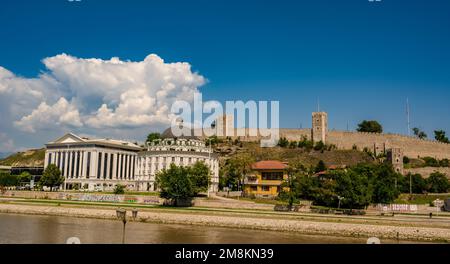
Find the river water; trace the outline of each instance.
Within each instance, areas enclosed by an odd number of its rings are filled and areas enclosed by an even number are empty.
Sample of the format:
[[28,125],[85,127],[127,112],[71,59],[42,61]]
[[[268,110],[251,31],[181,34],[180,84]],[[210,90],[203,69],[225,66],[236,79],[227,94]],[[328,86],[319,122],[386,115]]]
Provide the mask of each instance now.
[[[164,244],[179,243],[197,243],[201,244],[210,243],[214,244],[218,243],[229,244],[254,243],[259,244],[272,243],[276,244],[283,243],[289,244],[322,243],[366,243],[367,238],[348,238],[324,236],[315,236],[293,233],[269,231],[260,231],[241,229],[179,225],[158,224],[134,222],[129,222],[126,226],[126,243]],[[80,218],[70,217],[0,214],[0,244],[64,244],[69,237],[78,237],[83,244],[111,244],[122,243],[122,222],[111,220]],[[396,243],[396,241],[381,241],[387,243]]]

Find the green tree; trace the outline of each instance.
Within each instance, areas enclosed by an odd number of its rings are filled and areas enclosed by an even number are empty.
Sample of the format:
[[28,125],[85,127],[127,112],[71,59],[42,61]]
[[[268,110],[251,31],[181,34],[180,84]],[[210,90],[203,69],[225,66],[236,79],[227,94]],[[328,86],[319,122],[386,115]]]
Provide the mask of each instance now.
[[255,158],[251,155],[246,153],[242,153],[228,159],[225,163],[225,165],[221,168],[221,172],[224,178],[222,182],[223,186],[222,187],[231,187],[232,190],[240,190],[240,183],[246,174],[251,171],[251,164],[255,162]]
[[407,188],[406,192],[410,193],[409,192],[410,176],[411,178],[411,187],[412,193],[417,194],[421,194],[425,192],[427,187],[427,184],[424,178],[419,174],[411,174],[411,173],[406,176]]
[[284,137],[283,137],[279,139],[278,144],[279,147],[285,148],[289,146],[289,141]]
[[405,164],[409,164],[410,162],[410,158],[406,156],[404,156],[403,159],[403,163]]
[[316,173],[326,171],[326,169],[327,169],[325,164],[323,160],[320,160],[317,165],[316,164],[315,171]]
[[187,167],[177,166],[172,163],[169,169],[165,169],[159,172],[156,176],[156,183],[160,189],[160,197],[170,200],[176,207],[179,203],[194,196],[193,186],[189,177],[188,176],[189,173]]
[[61,172],[58,167],[54,164],[50,164],[44,171],[39,183],[41,186],[45,186],[50,187],[50,191],[53,191],[53,188],[59,186],[64,183],[64,177],[61,176]]
[[146,142],[151,143],[157,140],[161,139],[161,137],[160,133],[152,132],[154,133],[150,133],[147,137],[147,138]]
[[438,160],[432,157],[425,157],[421,158],[425,161],[425,166],[428,167],[440,167],[440,164]]
[[372,195],[372,189],[368,179],[367,175],[357,173],[356,171],[350,170],[346,172],[342,171],[337,173],[336,178],[336,184],[335,191],[338,196],[343,197],[341,204],[342,207],[353,209],[356,208],[358,209],[363,208],[368,205],[371,201]]
[[373,120],[367,121],[366,119],[359,124],[358,125],[357,131],[360,132],[380,133],[384,132],[383,131],[382,125],[377,121]]
[[28,184],[31,180],[32,176],[29,172],[24,171],[26,172],[22,172],[18,177],[18,183],[23,183],[28,182]]
[[449,190],[450,184],[448,179],[445,174],[443,174],[439,172],[433,172],[429,177],[426,181],[426,182],[428,186],[428,191],[432,193],[445,193]]
[[440,167],[448,167],[450,166],[450,162],[449,159],[443,159],[439,161]]
[[0,187],[5,187],[16,186],[17,184],[17,177],[9,174],[11,173],[4,172],[0,172]]
[[204,192],[208,191],[208,186],[210,185],[211,177],[211,173],[209,167],[203,162],[197,162],[192,166],[187,168],[188,172],[188,176],[190,179],[192,186],[193,194],[196,195],[202,192]]
[[124,185],[118,184],[117,184],[114,189],[113,192],[114,194],[119,195],[125,194],[125,189],[126,189]]
[[435,133],[435,139],[440,142],[446,143],[450,143],[449,139],[448,138],[447,136],[446,138],[446,132],[442,130],[437,130],[433,132]]
[[220,143],[224,142],[215,135],[214,135],[205,140],[205,145],[208,146],[211,144],[212,148],[213,147],[219,144]]
[[375,167],[375,177],[372,178],[373,192],[372,202],[377,203],[391,203],[399,196],[400,192],[398,187],[400,178],[401,175],[397,174],[393,169],[392,166],[384,165],[385,164]]
[[210,171],[208,166],[202,162],[198,162],[189,167],[177,166],[175,164],[171,164],[170,168],[166,170],[163,170],[156,175],[156,183],[159,187],[161,191],[160,193],[160,197],[170,200],[175,206],[180,205],[180,202],[190,199],[201,192],[207,191],[210,183]]
[[323,141],[320,141],[316,143],[314,147],[314,150],[318,151],[322,151],[322,152],[327,149],[327,147],[324,143]]
[[314,146],[313,142],[314,141],[308,140],[306,136],[302,136],[301,140],[298,142],[298,146],[299,148],[303,148],[307,150],[308,151],[310,151]]
[[425,132],[420,130],[420,129],[416,127],[412,129],[415,136],[421,139],[423,139],[427,138],[427,134]]

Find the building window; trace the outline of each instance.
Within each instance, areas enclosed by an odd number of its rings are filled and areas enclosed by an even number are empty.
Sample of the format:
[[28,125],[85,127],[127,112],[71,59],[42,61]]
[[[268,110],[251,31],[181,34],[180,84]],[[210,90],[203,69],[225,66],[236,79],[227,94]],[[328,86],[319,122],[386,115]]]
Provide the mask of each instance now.
[[62,172],[63,176],[66,176],[65,172],[66,158],[66,152],[63,152],[62,163]]
[[110,157],[110,166],[109,175],[109,179],[112,179],[113,175],[113,168],[114,154],[111,154]]
[[283,180],[283,172],[261,172],[262,180]]
[[120,175],[120,179],[123,179],[123,175],[122,171],[123,173],[124,161],[124,154],[121,155],[121,160]]
[[89,178],[90,174],[91,157],[91,152],[88,152],[87,155],[87,162],[86,167],[87,165],[86,177]]
[[102,154],[100,151],[98,154],[97,170],[97,179],[100,179],[101,173],[102,156]]
[[120,178],[119,177],[119,168],[120,154],[117,154],[116,157],[116,179]]
[[132,179],[135,179],[135,166],[134,165],[136,161],[136,157],[134,156],[133,155],[133,159],[132,174]]
[[81,178],[83,176],[83,172],[84,160],[84,154],[85,152],[84,151],[80,153],[81,165],[79,174]]
[[128,175],[127,170],[128,172],[127,168],[128,170],[128,165],[129,161],[128,163],[129,156],[127,155],[125,155],[125,168],[124,175],[125,173],[124,178],[124,179],[128,179]]
[[133,158],[132,156],[129,156],[129,167],[128,174],[128,178],[131,179],[133,178],[132,173],[132,168],[134,167]]
[[270,191],[270,186],[261,186],[262,191],[266,192]]
[[80,151],[78,151],[77,153],[77,157],[76,161],[77,159],[76,166],[76,171],[75,175],[77,179],[78,178],[80,173],[79,174],[80,164]]
[[108,153],[103,154],[105,155],[104,162],[103,177],[103,179],[106,179],[107,175],[108,157]]
[[250,187],[251,191],[256,192],[257,190],[257,186],[252,186]]

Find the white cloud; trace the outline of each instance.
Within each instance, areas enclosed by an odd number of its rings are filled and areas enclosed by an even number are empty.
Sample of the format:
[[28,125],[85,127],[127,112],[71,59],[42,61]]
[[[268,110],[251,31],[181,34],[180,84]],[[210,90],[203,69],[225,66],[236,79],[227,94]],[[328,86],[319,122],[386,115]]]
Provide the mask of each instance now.
[[25,116],[20,120],[15,122],[15,125],[25,131],[34,133],[39,129],[45,129],[59,127],[81,127],[82,123],[80,119],[80,116],[76,106],[68,102],[65,98],[61,97],[58,102],[51,106],[47,105],[47,103],[43,102],[29,115]]
[[61,54],[53,57],[46,58],[42,61],[47,70],[36,78],[22,78],[0,66],[0,110],[7,114],[16,128],[31,133],[37,133],[48,129],[65,131],[75,129],[80,132],[90,133],[94,130],[102,129],[120,131],[159,125],[169,125],[172,117],[170,113],[171,105],[177,100],[183,100],[192,101],[194,92],[206,82],[205,78],[192,71],[189,63],[166,63],[159,57],[153,54],[138,62],[123,61],[118,58],[111,58],[110,60],[77,58],[66,54]]
[[6,133],[0,133],[0,152],[11,152],[15,151],[14,141],[11,138],[10,139]]

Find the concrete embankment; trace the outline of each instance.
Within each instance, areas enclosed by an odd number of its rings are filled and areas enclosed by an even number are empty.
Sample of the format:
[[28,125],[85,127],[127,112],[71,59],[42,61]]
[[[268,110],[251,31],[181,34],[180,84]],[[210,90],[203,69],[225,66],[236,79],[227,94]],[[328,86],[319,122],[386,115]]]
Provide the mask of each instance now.
[[[195,225],[251,229],[296,232],[306,234],[311,234],[337,236],[366,237],[370,237],[375,236],[379,238],[421,241],[429,241],[450,242],[450,229],[444,228],[400,226],[394,226],[374,224],[341,223],[337,222],[320,222],[305,220],[279,219],[275,219],[247,216],[231,216],[216,215],[212,212],[199,212],[193,213],[171,212],[149,211],[140,211],[136,221],[169,224],[186,224]],[[105,219],[116,219],[116,212],[112,209],[87,208],[35,205],[29,205],[7,204],[0,204],[0,213],[65,216]]]

